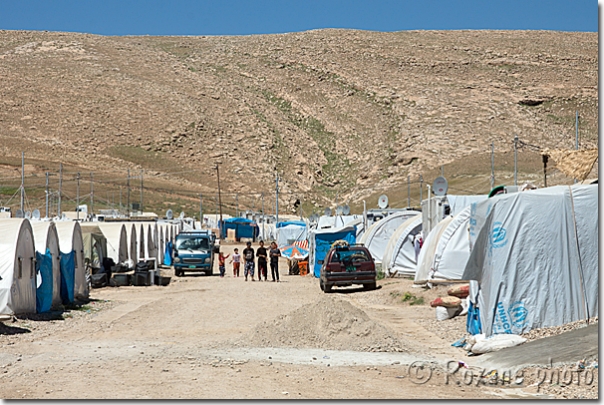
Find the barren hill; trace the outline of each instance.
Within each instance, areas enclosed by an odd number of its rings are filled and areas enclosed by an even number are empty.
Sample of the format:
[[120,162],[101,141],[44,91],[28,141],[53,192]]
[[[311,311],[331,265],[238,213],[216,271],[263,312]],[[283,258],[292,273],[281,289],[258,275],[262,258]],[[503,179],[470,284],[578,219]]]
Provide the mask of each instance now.
[[[407,178],[431,181],[444,164],[449,176],[466,175],[459,190],[486,192],[489,184],[491,143],[495,144],[499,168],[509,174],[513,138],[516,133],[525,146],[520,152],[526,178],[539,183],[541,169],[539,147],[574,148],[576,109],[580,114],[581,147],[597,146],[597,99],[598,49],[597,34],[538,31],[414,31],[386,33],[345,30],[323,30],[288,34],[226,37],[114,37],[52,32],[0,31],[0,188],[0,203],[5,203],[17,183],[15,168],[26,151],[28,182],[41,190],[44,170],[56,174],[60,161],[65,165],[69,193],[73,198],[75,172],[93,173],[97,192],[108,203],[125,182],[128,167],[135,174],[144,169],[146,207],[157,209],[170,204],[196,212],[196,194],[216,195],[216,164],[220,164],[220,178],[226,205],[233,209],[236,191],[242,208],[259,208],[258,193],[273,196],[275,172],[279,172],[284,209],[300,198],[306,212],[333,204],[336,196],[354,206],[383,192],[396,196],[393,203],[406,206]],[[29,193],[31,206],[42,206],[43,196]],[[56,189],[57,177],[52,177],[52,188]]]

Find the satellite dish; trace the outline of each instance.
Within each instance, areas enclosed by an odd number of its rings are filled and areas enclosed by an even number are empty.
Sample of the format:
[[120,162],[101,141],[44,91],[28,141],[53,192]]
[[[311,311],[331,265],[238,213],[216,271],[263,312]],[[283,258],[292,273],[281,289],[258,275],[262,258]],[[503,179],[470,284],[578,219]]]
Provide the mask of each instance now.
[[337,206],[336,209],[336,215],[342,215],[343,211],[343,207],[341,206]]
[[173,211],[170,209],[169,208],[166,212],[166,217],[168,220],[172,220],[173,218]]
[[24,218],[25,216],[25,214],[23,210],[19,209],[17,209],[15,215],[16,218]]
[[34,209],[34,210],[31,215],[33,219],[39,220],[41,215],[39,209]]
[[343,215],[349,215],[350,213],[350,209],[349,205],[345,205],[342,207],[342,211]]
[[327,216],[331,216],[332,212],[330,208],[326,208],[324,212],[324,215]]
[[26,211],[25,214],[25,218],[27,219],[31,219],[31,211]]
[[184,219],[185,217],[185,213],[183,212],[181,212],[179,216],[180,219]]
[[433,192],[436,196],[445,196],[448,190],[448,183],[447,181],[444,177],[440,176],[434,180],[432,188]]
[[385,195],[381,195],[378,199],[378,207],[382,209],[386,209],[388,206],[388,197],[384,194]]
[[66,214],[64,213],[62,213],[61,218],[61,220],[66,220],[67,218]]

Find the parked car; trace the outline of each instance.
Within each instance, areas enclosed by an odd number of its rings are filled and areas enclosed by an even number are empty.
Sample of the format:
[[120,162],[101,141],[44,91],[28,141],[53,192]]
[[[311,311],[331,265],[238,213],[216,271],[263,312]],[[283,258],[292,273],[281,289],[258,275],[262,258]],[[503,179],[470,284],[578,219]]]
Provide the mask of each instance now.
[[213,271],[214,257],[213,252],[214,246],[212,241],[211,234],[206,231],[189,231],[179,233],[175,239],[173,264],[176,276],[183,276],[185,271],[201,271],[208,275],[212,275]]
[[322,264],[320,275],[320,288],[326,293],[330,292],[333,286],[349,286],[355,284],[363,285],[364,289],[371,290],[376,288],[376,273],[375,264],[370,253],[366,247],[359,245],[353,245],[351,246],[339,246],[333,247],[328,251]]

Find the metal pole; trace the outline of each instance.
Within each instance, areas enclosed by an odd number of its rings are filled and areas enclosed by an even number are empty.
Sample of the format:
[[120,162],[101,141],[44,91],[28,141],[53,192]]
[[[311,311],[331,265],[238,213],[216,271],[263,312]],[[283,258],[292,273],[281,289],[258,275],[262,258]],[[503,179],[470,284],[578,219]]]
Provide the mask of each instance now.
[[45,218],[48,218],[49,216],[49,172],[46,172],[46,181],[45,200],[45,207],[46,209],[45,214]]
[[121,213],[122,210],[122,186],[120,186],[120,192],[119,205],[119,209]]
[[202,195],[200,192],[199,196],[200,200],[200,230],[203,225],[203,217],[202,200]]
[[22,214],[24,211],[24,152],[22,152],[22,158],[21,177],[21,185],[20,189],[21,189],[20,207]]
[[141,168],[140,175],[140,207],[141,215],[143,212],[143,171]]
[[236,193],[236,217],[239,217],[239,210],[238,197],[238,193]]
[[410,177],[408,174],[407,178],[408,188],[408,204],[407,206],[409,209],[410,205]]
[[426,238],[431,229],[432,221],[431,213],[432,215],[431,208],[431,187],[428,183],[427,185],[428,191],[428,228],[427,233],[426,231],[424,235],[424,239]]
[[517,186],[517,151],[518,137],[519,136],[515,135],[514,140],[514,185]]
[[494,142],[492,143],[491,154],[491,183],[490,181],[491,187],[491,191],[494,187],[495,180],[494,167]]
[[[579,148],[579,140],[578,125],[579,115],[578,117],[578,112],[576,109],[576,119],[575,123],[576,131],[576,136],[575,149],[578,150]],[[574,179],[574,183],[577,183],[577,179]]]
[[127,180],[127,217],[130,218],[130,169],[128,169]]
[[441,176],[444,177],[444,165],[441,165]]
[[420,173],[420,179],[419,177],[420,185],[420,206],[423,199],[423,177]]
[[91,195],[91,210],[90,214],[92,215],[94,211],[94,195],[93,178],[93,174],[91,171],[90,175],[90,179]]
[[262,215],[263,237],[264,240],[266,238],[265,229],[265,225],[266,219],[265,221],[264,206],[264,195],[265,194],[261,193]]
[[78,171],[76,179],[77,186],[76,197],[76,218],[79,222],[79,194],[80,178],[80,174]]
[[279,186],[278,187],[279,177],[277,172],[276,177],[276,217],[276,224],[280,223],[279,222],[279,210],[278,206]]
[[62,163],[60,163],[59,183],[58,198],[58,202],[57,215],[60,219],[61,215],[61,200],[62,188],[63,168]]
[[220,228],[219,232],[221,240],[223,238],[222,231],[222,226],[223,220],[222,213],[221,194],[220,186],[219,173],[219,167],[220,166],[216,165],[217,174],[218,192],[218,199],[220,214],[219,228]]

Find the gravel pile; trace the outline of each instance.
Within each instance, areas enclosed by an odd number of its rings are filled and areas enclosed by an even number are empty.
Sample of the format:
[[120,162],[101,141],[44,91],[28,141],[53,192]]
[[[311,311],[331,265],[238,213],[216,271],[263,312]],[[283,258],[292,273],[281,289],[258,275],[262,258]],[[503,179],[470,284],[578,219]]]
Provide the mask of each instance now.
[[406,352],[405,345],[396,337],[394,332],[386,327],[371,320],[365,312],[346,301],[334,296],[324,296],[316,302],[270,321],[259,324],[248,337],[238,342],[239,345],[259,347],[305,347],[332,350],[345,350],[375,352]]
[[[524,337],[529,341],[531,341],[546,337],[558,335],[562,333],[589,326],[585,320],[581,320],[558,326],[534,329],[522,335]],[[595,317],[589,320],[589,324],[598,323],[598,317]]]

